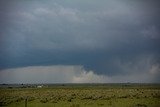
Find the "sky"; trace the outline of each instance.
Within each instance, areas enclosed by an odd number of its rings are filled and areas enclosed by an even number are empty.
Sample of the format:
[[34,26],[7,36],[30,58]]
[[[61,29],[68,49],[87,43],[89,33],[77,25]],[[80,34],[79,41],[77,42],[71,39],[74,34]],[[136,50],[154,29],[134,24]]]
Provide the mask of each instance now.
[[120,83],[132,82],[135,83],[160,83],[160,13],[160,0],[0,0],[0,83]]

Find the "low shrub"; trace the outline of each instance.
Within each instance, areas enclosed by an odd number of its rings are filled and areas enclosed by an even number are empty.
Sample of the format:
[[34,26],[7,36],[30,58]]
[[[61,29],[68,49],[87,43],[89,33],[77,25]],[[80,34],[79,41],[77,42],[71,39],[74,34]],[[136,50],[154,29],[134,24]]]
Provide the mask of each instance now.
[[46,98],[42,99],[39,101],[42,103],[47,103],[48,101],[48,99]]

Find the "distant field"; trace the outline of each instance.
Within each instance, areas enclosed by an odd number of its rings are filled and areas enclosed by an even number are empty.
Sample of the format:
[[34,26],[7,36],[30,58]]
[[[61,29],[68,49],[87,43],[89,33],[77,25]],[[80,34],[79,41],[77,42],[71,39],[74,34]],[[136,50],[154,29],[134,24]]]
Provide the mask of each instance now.
[[56,107],[160,107],[160,84],[46,84],[41,87],[37,88],[37,86],[42,86],[34,84],[30,85],[10,85],[2,84],[0,90],[0,106],[3,107]]

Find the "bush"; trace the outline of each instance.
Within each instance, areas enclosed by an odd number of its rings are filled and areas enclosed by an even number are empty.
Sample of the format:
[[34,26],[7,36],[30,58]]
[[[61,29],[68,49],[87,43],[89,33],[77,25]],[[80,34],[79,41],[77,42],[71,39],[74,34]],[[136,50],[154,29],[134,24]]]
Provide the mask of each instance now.
[[42,99],[39,101],[42,103],[47,103],[48,101],[48,99],[46,98]]

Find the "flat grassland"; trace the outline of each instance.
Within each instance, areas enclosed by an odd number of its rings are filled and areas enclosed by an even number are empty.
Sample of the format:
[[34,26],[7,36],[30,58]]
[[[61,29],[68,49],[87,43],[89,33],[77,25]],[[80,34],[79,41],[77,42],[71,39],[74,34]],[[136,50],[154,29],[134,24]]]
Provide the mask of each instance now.
[[33,85],[15,85],[8,86],[10,85],[5,85],[4,88],[1,84],[0,93],[0,107],[160,107],[160,84],[57,84],[46,84],[41,87],[36,87],[39,85],[35,85],[31,84]]

